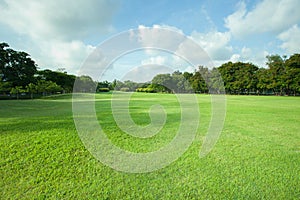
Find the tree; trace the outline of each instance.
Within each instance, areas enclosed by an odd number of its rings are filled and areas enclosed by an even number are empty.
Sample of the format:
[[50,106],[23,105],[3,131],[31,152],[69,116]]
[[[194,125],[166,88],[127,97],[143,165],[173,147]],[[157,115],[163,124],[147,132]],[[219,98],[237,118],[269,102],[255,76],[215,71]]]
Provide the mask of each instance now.
[[271,80],[270,87],[276,95],[282,95],[285,89],[284,76],[283,76],[286,72],[285,64],[285,60],[278,55],[268,55],[267,57],[266,55],[267,61],[266,65],[267,64],[269,68],[269,71],[271,75]]
[[93,80],[90,76],[84,75],[81,76],[76,78],[76,87],[74,88],[74,92],[94,92],[96,91],[97,83],[93,81]]
[[48,94],[56,93],[57,92],[61,92],[63,90],[61,86],[57,85],[55,82],[49,81],[42,80],[38,81],[38,82],[36,86],[36,90],[38,93],[42,93],[43,95],[44,96]]
[[7,82],[11,82],[13,87],[18,86],[22,86],[24,87],[34,80],[34,76],[37,71],[36,65],[34,61],[31,59],[29,54],[25,52],[20,52],[9,48],[8,44],[4,43],[0,43],[0,73],[2,77],[2,81]]
[[194,92],[199,93],[207,93],[208,91],[208,89],[206,83],[208,81],[209,77],[209,72],[208,68],[202,67],[204,66],[200,66],[199,65],[198,70],[195,71],[192,77],[190,77],[189,81],[191,85],[192,89],[193,87]]
[[47,93],[51,93],[50,94],[59,92],[63,90],[61,86],[57,85],[55,82],[49,81],[48,81],[45,89]]
[[63,88],[64,92],[72,92],[73,88],[74,82],[76,78],[74,75],[70,75],[64,72],[57,71],[53,71],[48,69],[37,72],[39,73],[37,79],[39,80],[43,80],[55,82],[56,84],[61,86]]
[[171,75],[169,74],[157,74],[152,80],[152,88],[158,92],[165,92],[169,93],[173,91],[176,86],[175,86]]
[[257,80],[256,74],[259,68],[251,63],[236,62],[236,63],[229,62],[220,66],[218,69],[221,75],[225,85],[225,89],[227,93],[232,94],[247,94],[256,92]]
[[2,81],[2,78],[0,78],[0,93],[5,94],[9,93],[12,87],[12,83],[10,82],[6,82]]
[[286,66],[286,73],[284,77],[284,79],[286,86],[289,95],[294,95],[294,96],[298,93],[300,93],[300,54],[295,54],[291,56],[290,57],[290,58],[286,60],[285,64]]
[[22,89],[22,86],[16,86],[12,88],[11,89],[10,93],[12,94],[16,94],[17,98],[18,100],[19,98],[19,94],[25,91]]
[[256,87],[258,91],[258,94],[268,94],[270,93],[271,85],[271,75],[268,69],[262,68],[260,68],[257,72],[256,76],[257,78],[257,85]]
[[30,92],[31,98],[32,100],[33,98],[33,94],[37,92],[37,86],[35,84],[31,83],[30,83],[26,86],[26,90],[29,94]]

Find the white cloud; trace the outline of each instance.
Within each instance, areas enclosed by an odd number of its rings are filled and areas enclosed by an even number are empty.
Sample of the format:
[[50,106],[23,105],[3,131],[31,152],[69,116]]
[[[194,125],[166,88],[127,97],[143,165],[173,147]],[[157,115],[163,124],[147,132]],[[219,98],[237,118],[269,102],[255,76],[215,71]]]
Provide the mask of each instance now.
[[230,59],[232,52],[232,48],[229,44],[230,40],[230,33],[228,32],[223,33],[215,31],[216,32],[203,33],[195,32],[197,31],[192,32],[191,36],[184,36],[183,31],[176,28],[162,25],[153,25],[153,27],[147,27],[140,25],[137,32],[132,31],[130,35],[131,39],[140,41],[140,47],[158,47],[166,50],[173,54],[172,62],[161,57],[161,52],[156,50],[150,49],[145,50],[147,54],[151,56],[150,58],[143,61],[142,64],[153,64],[157,63],[161,64],[167,62],[179,69],[184,69],[188,67],[202,65],[212,67],[213,65],[211,61],[214,60],[223,60]]
[[[156,24],[151,27],[148,27],[141,25],[138,26],[137,33],[132,30],[130,36],[133,40],[137,39],[140,44],[141,47],[148,47],[146,48],[153,47],[163,49],[170,51],[174,51],[178,47],[178,43],[179,43],[185,39],[183,32],[175,27],[164,25],[156,25]],[[151,51],[145,51],[151,55],[154,52],[150,50]]]
[[259,67],[266,67],[266,63],[265,65],[266,60],[266,56],[270,54],[267,51],[263,50],[258,51],[254,52],[252,49],[245,47],[243,47],[240,52],[240,53],[233,54],[229,60],[220,62],[218,66],[224,63],[229,61],[234,62],[250,62],[258,66]]
[[292,54],[295,53],[299,53],[300,51],[300,28],[297,26],[299,25],[294,25],[289,29],[285,31],[280,34],[279,34],[278,38],[283,41],[281,48],[285,49],[288,53]]
[[163,65],[166,63],[166,57],[161,56],[157,56],[155,57],[151,57],[141,61],[141,64],[144,65],[152,64]]
[[264,0],[259,3],[252,10],[248,11],[244,2],[240,3],[237,11],[230,15],[225,19],[225,25],[230,31],[234,36],[241,38],[245,37],[249,35],[254,34],[266,32],[271,32],[278,33],[283,31],[293,25],[299,22],[300,18],[300,11],[299,13],[300,1],[298,0]]
[[24,50],[29,52],[33,58],[41,68],[45,68],[56,69],[60,67],[66,68],[69,73],[77,73],[81,65],[95,47],[85,43],[82,41],[92,35],[96,35],[100,33],[107,33],[112,31],[111,21],[113,16],[119,5],[118,1],[96,0],[79,0],[75,2],[70,0],[61,1],[57,0],[49,1],[21,0],[5,0],[0,3],[0,23],[4,24],[9,27],[16,33],[21,35],[32,44]]
[[[190,66],[194,66],[194,68],[196,68],[200,65],[210,67],[212,67],[211,59],[205,50],[194,40],[189,37],[179,44],[178,48],[177,49],[174,54],[177,56],[175,57],[174,55],[174,62],[175,62],[177,66],[185,67]],[[188,66],[187,64],[188,61]]]
[[69,71],[76,72],[77,74],[78,66],[82,65],[87,56],[92,53],[95,48],[94,46],[84,44],[82,41],[76,40],[69,42],[60,41],[56,41],[52,40],[51,42],[43,42],[39,44],[41,48],[41,50],[40,55],[42,59],[37,62],[42,66],[47,66],[48,59],[51,59],[51,63],[54,67],[58,68],[59,67],[65,67],[67,66]]
[[58,0],[46,1],[24,0],[5,0],[0,6],[0,21],[3,23],[8,25],[18,33],[25,34],[30,36],[35,39],[58,39],[71,40],[80,39],[87,36],[92,33],[106,32],[112,28],[110,25],[111,19],[118,6],[117,0],[114,4],[110,1],[88,0],[90,1],[82,0],[77,0],[76,3],[71,0],[60,1]]
[[175,70],[167,66],[154,64],[146,64],[144,65],[137,67],[134,68],[127,72],[122,78],[123,81],[127,80],[131,80],[137,82],[144,82],[151,81],[155,75],[160,74],[171,73]]
[[193,31],[191,35],[192,39],[199,43],[199,44],[208,54],[213,60],[224,60],[230,58],[230,57],[232,53],[232,48],[229,44],[231,37],[229,32],[217,32],[217,31],[206,33],[201,33]]

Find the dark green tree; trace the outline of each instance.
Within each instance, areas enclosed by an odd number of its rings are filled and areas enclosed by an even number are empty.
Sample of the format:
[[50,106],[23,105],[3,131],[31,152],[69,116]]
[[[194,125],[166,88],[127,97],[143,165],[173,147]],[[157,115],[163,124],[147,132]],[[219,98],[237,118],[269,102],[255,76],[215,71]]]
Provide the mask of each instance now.
[[34,76],[37,72],[37,68],[35,62],[31,59],[29,54],[25,52],[16,51],[12,49],[8,48],[9,47],[7,43],[0,43],[0,71],[1,77],[3,82],[11,82],[11,83],[13,87],[17,86],[21,86],[24,87],[34,80]]
[[37,72],[39,73],[38,74],[37,80],[43,80],[55,82],[56,84],[61,86],[63,88],[64,92],[72,92],[75,79],[76,79],[76,76],[67,74],[66,72],[53,71],[48,69]]

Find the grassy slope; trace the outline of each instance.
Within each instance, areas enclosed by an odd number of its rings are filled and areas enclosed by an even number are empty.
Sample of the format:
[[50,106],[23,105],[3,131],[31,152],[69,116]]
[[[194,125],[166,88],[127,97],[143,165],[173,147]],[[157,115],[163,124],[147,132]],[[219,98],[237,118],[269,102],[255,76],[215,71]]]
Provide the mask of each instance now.
[[[209,198],[218,199],[234,198],[239,199],[300,199],[300,193],[300,134],[299,130],[300,118],[300,98],[290,97],[227,96],[227,118],[221,137],[212,152],[205,158],[199,160],[198,155],[210,119],[209,96],[199,96],[201,115],[200,129],[195,141],[186,153],[179,159],[167,167],[156,172],[145,174],[131,174],[121,173],[99,163],[83,146],[76,132],[72,117],[71,100],[66,96],[36,100],[12,101],[0,101],[0,143],[1,147],[0,160],[0,198],[12,198],[38,199],[49,198],[74,198],[131,199],[135,198],[144,199],[170,198],[183,199],[205,199]],[[148,94],[136,94],[132,107],[133,117],[136,122],[142,124],[149,122],[145,99],[151,97],[153,101],[161,101],[167,108],[169,122],[163,132],[151,139],[147,139],[142,141],[123,134],[115,126],[109,108],[109,94],[96,95],[98,100],[96,106],[100,121],[111,140],[120,147],[133,151],[150,151],[163,146],[171,140],[179,124],[177,122],[180,116],[176,109],[171,109],[178,105],[172,95]]]

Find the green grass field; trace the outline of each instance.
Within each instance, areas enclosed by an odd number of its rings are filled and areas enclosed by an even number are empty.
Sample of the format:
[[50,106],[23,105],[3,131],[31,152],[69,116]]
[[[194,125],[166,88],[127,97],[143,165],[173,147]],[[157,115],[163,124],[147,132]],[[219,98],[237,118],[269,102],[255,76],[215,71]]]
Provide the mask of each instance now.
[[[71,96],[66,95],[36,100],[0,100],[0,143],[1,147],[0,166],[0,199],[155,199],[300,199],[300,98],[294,97],[252,96],[227,96],[227,112],[225,124],[221,135],[213,150],[205,157],[200,159],[198,155],[210,120],[210,99],[208,95],[198,95],[201,117],[199,129],[193,143],[187,151],[176,161],[164,168],[150,173],[138,174],[125,173],[116,171],[96,160],[85,148],[77,134],[72,115],[72,101]],[[132,118],[138,124],[146,124],[151,122],[147,112],[151,103],[156,102],[165,106],[168,114],[167,122],[161,132],[152,138],[144,139],[139,139],[125,134],[117,127],[110,110],[110,94],[96,94],[96,108],[99,121],[113,143],[124,149],[135,152],[149,152],[164,146],[173,138],[179,126],[180,114],[176,108],[180,105],[172,94],[147,94],[139,93],[134,95],[130,104]]]

